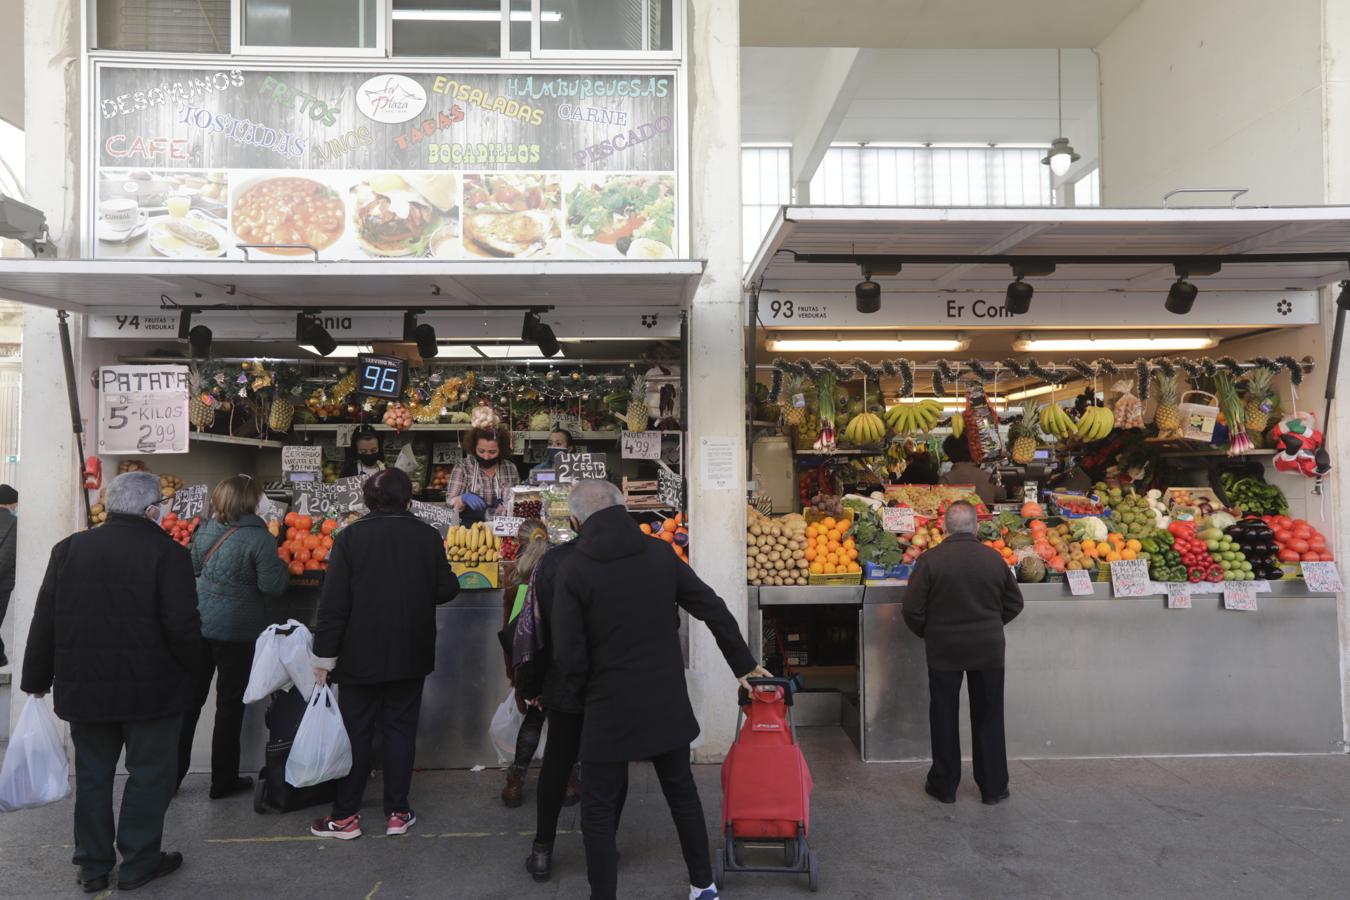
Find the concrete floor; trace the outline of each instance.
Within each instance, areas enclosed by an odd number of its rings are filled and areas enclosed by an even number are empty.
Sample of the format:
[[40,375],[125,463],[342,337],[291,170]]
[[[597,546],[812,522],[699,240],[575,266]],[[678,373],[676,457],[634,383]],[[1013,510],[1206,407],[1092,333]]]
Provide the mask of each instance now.
[[[1033,761],[1012,764],[1012,800],[997,808],[984,808],[967,776],[955,806],[940,806],[921,793],[926,764],[861,764],[847,738],[828,732],[803,737],[815,778],[813,846],[820,852],[823,898],[1023,898],[1225,898],[1333,897],[1350,895],[1350,759],[1344,756]],[[552,883],[536,886],[521,869],[533,828],[533,806],[508,811],[498,802],[499,771],[418,773],[413,796],[420,820],[408,838],[368,837],[349,843],[309,838],[306,813],[257,816],[246,798],[208,802],[206,776],[192,776],[169,811],[166,847],[186,854],[184,870],[144,891],[146,897],[237,898],[512,898],[585,898],[587,890],[575,809],[564,811]],[[0,816],[0,895],[9,898],[77,896],[70,859],[71,799],[50,807]],[[652,774],[637,767],[619,841],[622,857],[620,896],[653,900],[686,897],[685,876],[666,809]],[[723,896],[756,900],[809,897],[805,877],[729,876]],[[717,767],[697,769],[706,809],[715,817],[720,801]],[[369,815],[378,819],[378,780],[367,791]]]

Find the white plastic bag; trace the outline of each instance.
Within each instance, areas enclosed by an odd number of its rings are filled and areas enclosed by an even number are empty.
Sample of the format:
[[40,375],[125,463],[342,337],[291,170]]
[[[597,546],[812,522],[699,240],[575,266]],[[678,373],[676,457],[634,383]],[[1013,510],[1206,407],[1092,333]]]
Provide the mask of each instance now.
[[286,764],[285,781],[295,788],[308,787],[346,776],[350,771],[352,762],[351,745],[331,686],[316,686],[293,742]]
[[[517,738],[524,716],[518,711],[513,690],[497,709],[490,724],[489,734],[500,764],[504,765],[512,762],[515,758]],[[544,751],[547,733],[547,725],[545,724],[534,759],[541,759]]]
[[[283,625],[270,625],[257,637],[249,681],[243,696],[243,702],[247,704],[263,700],[276,691],[285,690],[293,683],[305,696],[310,693],[314,684],[310,653],[312,638],[306,626],[291,618]],[[277,631],[288,628],[295,629],[290,635],[282,635]]]
[[70,793],[69,763],[55,716],[44,700],[28,696],[11,738],[0,769],[0,812],[43,806],[60,800]]

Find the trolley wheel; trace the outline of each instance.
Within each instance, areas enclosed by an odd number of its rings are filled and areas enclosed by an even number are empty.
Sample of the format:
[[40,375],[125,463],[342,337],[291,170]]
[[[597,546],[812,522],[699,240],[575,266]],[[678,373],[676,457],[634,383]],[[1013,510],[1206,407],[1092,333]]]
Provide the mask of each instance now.
[[722,887],[725,873],[725,850],[716,853],[713,859],[713,869],[714,883],[720,888]]
[[798,843],[796,839],[792,838],[784,839],[783,846],[783,861],[785,867],[792,867],[796,865],[798,861]]
[[808,862],[808,881],[809,887],[812,892],[817,892],[819,889],[819,870],[817,852],[811,851],[807,854]]
[[264,800],[265,796],[266,782],[261,776],[254,784],[253,797],[253,809],[256,814],[266,814],[268,811]]

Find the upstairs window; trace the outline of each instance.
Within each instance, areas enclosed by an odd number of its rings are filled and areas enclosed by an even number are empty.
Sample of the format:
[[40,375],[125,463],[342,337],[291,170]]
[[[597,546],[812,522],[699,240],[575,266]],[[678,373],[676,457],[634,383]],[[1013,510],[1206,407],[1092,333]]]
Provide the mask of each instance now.
[[231,52],[232,27],[232,0],[96,0],[95,49],[174,53],[206,53],[227,54]]

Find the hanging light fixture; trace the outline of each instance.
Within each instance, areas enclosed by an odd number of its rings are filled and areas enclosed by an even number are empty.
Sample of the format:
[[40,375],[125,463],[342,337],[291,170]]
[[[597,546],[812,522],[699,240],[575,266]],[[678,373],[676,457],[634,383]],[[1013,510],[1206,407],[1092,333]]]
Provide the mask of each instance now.
[[1063,118],[1062,77],[1062,50],[1057,48],[1057,89],[1059,136],[1052,141],[1048,155],[1040,161],[1049,166],[1054,176],[1063,177],[1081,156],[1075,152],[1068,139],[1064,137]]

